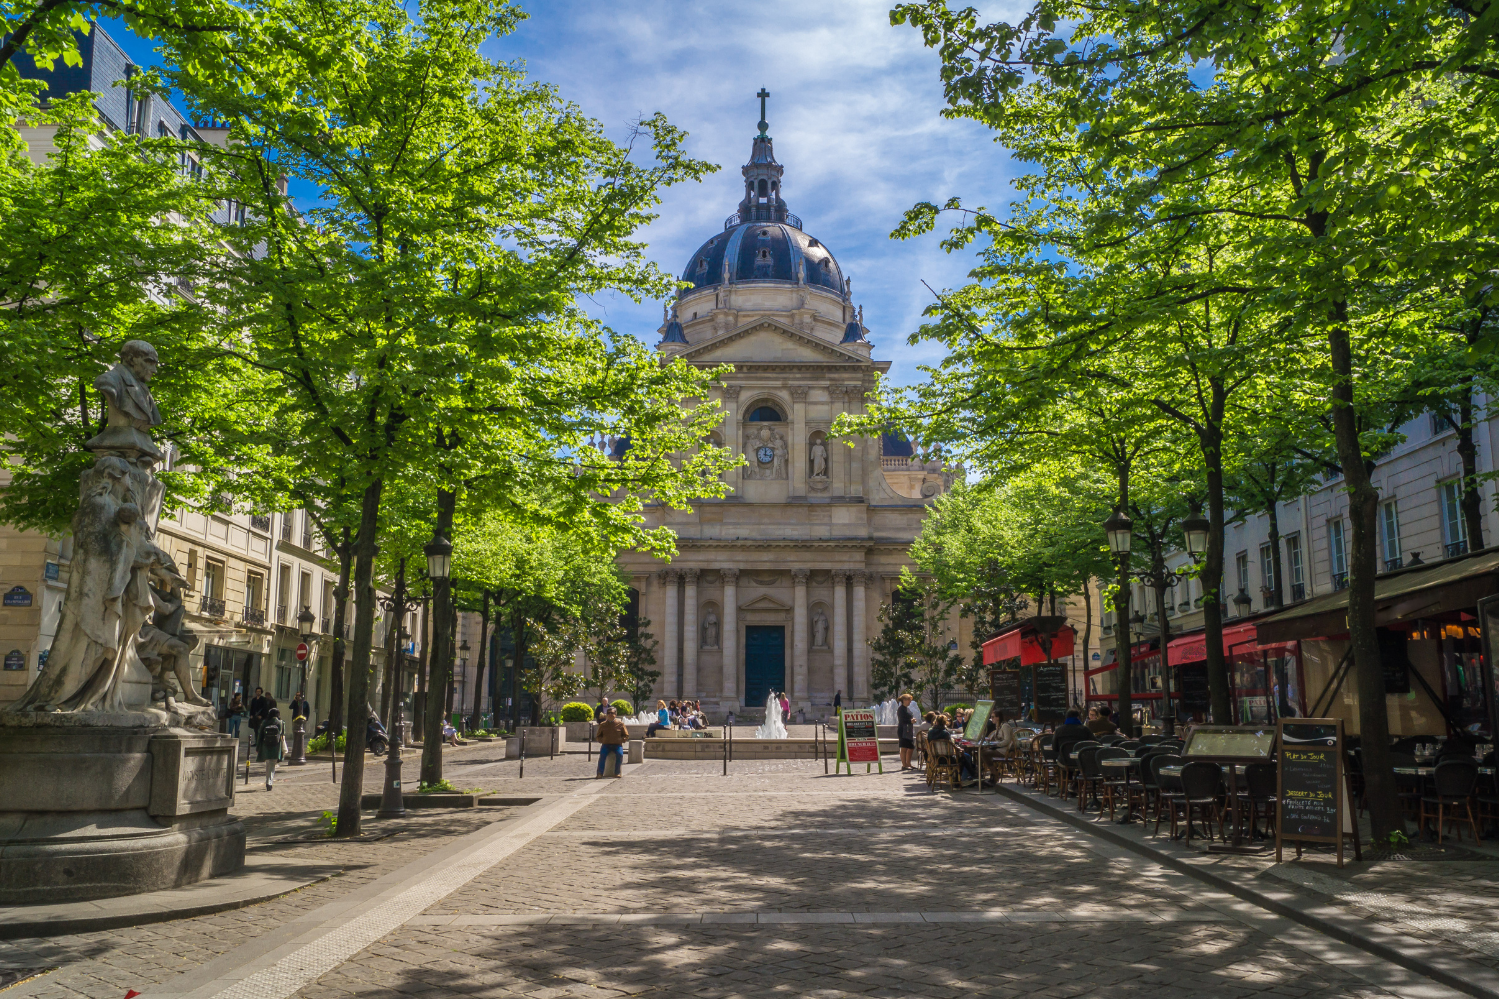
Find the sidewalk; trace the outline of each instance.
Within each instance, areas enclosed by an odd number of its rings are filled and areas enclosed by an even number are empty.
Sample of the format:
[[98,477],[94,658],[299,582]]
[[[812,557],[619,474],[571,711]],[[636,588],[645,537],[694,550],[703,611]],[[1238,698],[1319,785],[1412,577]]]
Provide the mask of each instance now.
[[[1159,835],[1154,835],[1155,820],[1122,825],[1094,812],[1079,813],[1074,800],[1060,800],[1019,784],[1005,783],[998,793],[1243,898],[1473,995],[1499,997],[1499,854],[1489,843],[1444,851],[1451,859],[1353,861],[1351,847],[1345,851],[1345,868],[1338,869],[1332,849],[1305,844],[1300,861],[1289,847],[1277,865],[1272,841],[1262,855],[1207,853],[1205,841],[1195,839],[1190,849],[1183,840],[1171,841],[1164,821]],[[1409,852],[1413,858],[1437,853],[1417,842]]]

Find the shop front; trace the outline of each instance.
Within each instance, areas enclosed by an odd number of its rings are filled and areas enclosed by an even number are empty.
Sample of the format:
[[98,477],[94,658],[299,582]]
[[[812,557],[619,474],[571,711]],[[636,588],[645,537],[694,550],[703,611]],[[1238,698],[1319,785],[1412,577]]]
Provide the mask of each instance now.
[[[1305,717],[1304,684],[1299,650],[1295,641],[1262,643],[1257,637],[1256,622],[1243,622],[1223,629],[1222,639],[1234,714],[1233,723],[1247,725],[1273,724],[1279,717]],[[1193,691],[1189,704],[1183,704],[1182,720],[1205,720],[1209,706],[1206,661],[1207,638],[1203,631],[1173,639],[1168,647],[1168,657],[1182,691]]]

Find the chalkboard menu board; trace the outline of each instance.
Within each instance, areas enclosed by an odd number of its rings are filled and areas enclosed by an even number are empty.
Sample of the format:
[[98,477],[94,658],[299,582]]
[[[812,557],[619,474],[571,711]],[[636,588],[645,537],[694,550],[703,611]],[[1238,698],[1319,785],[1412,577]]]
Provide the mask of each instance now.
[[991,697],[994,703],[993,711],[1002,713],[1006,720],[1016,720],[1020,715],[1023,708],[1021,689],[1021,672],[1017,670],[992,670],[990,674]]
[[1205,662],[1182,664],[1177,672],[1178,688],[1184,710],[1188,712],[1205,712],[1209,710],[1211,703],[1207,670]]
[[1342,762],[1343,742],[1341,721],[1336,719],[1283,719],[1279,722],[1278,743],[1278,794],[1276,840],[1277,862],[1281,862],[1283,841],[1336,843],[1338,865],[1343,864],[1343,836],[1354,834],[1356,855],[1361,855],[1349,805]]
[[1039,720],[1043,722],[1059,722],[1064,719],[1068,706],[1068,694],[1065,670],[1066,666],[1062,664],[1034,665],[1034,675],[1035,705]]

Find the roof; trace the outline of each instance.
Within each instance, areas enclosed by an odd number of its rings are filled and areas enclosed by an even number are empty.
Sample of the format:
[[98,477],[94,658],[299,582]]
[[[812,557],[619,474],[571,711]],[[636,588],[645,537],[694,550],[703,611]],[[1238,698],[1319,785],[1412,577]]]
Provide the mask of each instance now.
[[[1375,624],[1387,626],[1454,611],[1474,608],[1480,598],[1499,592],[1499,547],[1491,547],[1476,553],[1378,576],[1375,582]],[[1348,593],[1347,589],[1313,598],[1257,622],[1257,640],[1263,644],[1344,634],[1348,631],[1347,618]]]
[[748,281],[776,281],[821,287],[841,296],[844,290],[843,278],[838,264],[826,245],[786,222],[743,222],[711,237],[694,254],[681,273],[681,279],[693,287],[678,293],[683,296],[701,288]]

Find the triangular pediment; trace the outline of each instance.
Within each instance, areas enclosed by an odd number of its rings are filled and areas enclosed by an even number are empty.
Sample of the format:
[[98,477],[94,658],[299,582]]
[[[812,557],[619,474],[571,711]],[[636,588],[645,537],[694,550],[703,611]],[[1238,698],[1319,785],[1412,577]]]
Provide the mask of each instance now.
[[787,611],[791,610],[789,605],[781,602],[768,595],[761,595],[751,601],[739,605],[739,609],[743,611]]
[[867,358],[821,339],[772,320],[761,318],[730,332],[692,346],[675,356],[694,362],[729,363],[817,363],[840,362],[868,363]]

